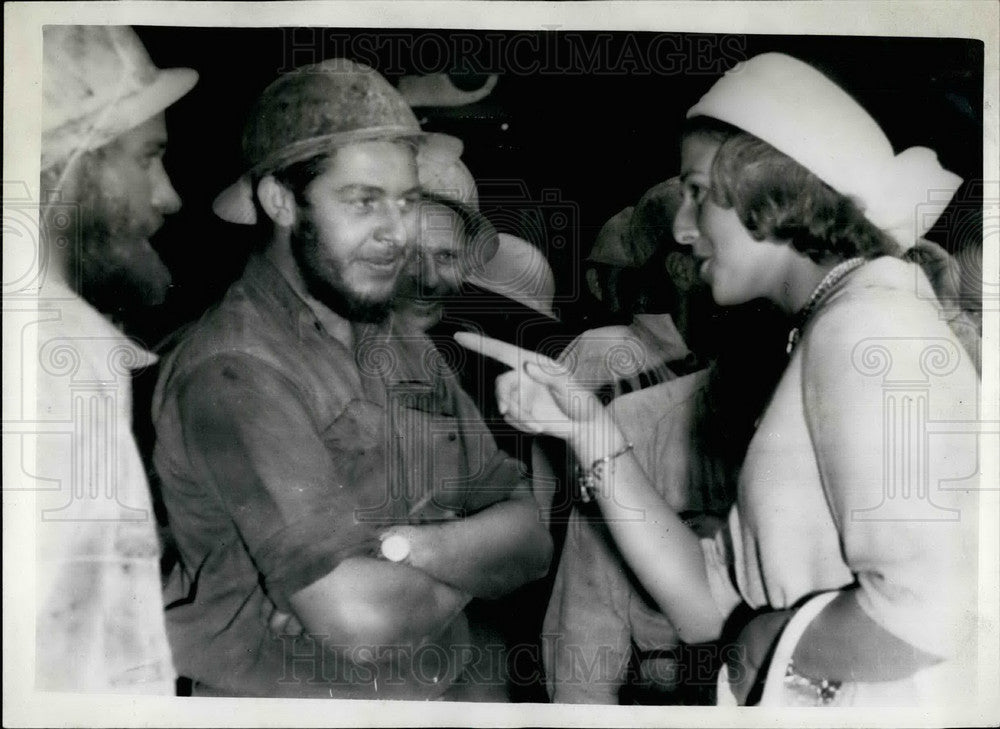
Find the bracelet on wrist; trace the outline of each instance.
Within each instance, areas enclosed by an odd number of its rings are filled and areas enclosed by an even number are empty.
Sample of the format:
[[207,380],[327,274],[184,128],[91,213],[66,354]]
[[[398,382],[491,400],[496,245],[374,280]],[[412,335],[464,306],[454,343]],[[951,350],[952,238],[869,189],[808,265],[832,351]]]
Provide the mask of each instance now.
[[602,484],[606,467],[614,460],[634,449],[633,443],[629,442],[616,452],[593,461],[589,469],[584,469],[578,466],[577,473],[580,492],[581,502],[588,503],[593,500],[595,492]]

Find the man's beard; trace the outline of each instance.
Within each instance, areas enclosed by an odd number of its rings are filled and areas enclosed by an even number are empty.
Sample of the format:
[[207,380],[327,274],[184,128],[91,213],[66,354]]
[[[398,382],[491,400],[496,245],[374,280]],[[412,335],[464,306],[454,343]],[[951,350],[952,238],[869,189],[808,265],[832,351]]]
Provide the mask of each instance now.
[[324,255],[317,228],[307,210],[303,210],[291,233],[291,250],[307,289],[312,296],[346,320],[361,323],[383,323],[394,306],[395,296],[391,295],[384,300],[372,300],[355,293],[344,279],[336,261]]
[[88,169],[82,171],[78,209],[79,219],[78,235],[69,236],[68,270],[69,284],[89,303],[103,313],[126,319],[140,310],[163,303],[171,281],[169,270],[147,240],[156,231],[132,222],[126,205],[105,197],[98,176]]

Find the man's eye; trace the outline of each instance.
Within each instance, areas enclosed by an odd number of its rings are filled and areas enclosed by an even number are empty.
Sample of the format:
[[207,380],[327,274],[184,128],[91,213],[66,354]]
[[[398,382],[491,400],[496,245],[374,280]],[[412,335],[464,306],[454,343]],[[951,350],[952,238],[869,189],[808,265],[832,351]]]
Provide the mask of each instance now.
[[446,265],[454,264],[458,259],[457,253],[453,251],[443,251],[436,254],[436,258],[438,263]]
[[377,198],[370,196],[366,196],[353,199],[351,202],[352,206],[360,210],[367,211],[372,210],[375,206],[377,202]]
[[420,195],[405,196],[399,200],[399,206],[401,210],[408,211],[414,208],[420,201]]
[[139,151],[138,164],[145,169],[157,164],[162,164],[166,149],[160,146],[154,146],[145,148]]

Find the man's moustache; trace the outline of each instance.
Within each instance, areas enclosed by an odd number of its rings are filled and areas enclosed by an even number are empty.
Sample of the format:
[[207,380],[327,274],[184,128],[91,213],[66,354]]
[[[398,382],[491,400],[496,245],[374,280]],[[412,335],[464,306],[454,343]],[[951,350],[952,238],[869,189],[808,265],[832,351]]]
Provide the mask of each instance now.
[[402,289],[397,295],[402,298],[408,298],[425,302],[442,301],[456,296],[459,292],[452,287],[447,286],[428,288],[417,285],[411,285]]

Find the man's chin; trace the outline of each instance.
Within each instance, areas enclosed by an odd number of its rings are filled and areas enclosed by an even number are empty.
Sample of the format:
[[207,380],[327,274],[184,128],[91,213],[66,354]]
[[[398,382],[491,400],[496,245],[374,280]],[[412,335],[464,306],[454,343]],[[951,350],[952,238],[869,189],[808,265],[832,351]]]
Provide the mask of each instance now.
[[312,291],[313,295],[322,303],[337,314],[349,321],[359,323],[379,324],[385,322],[393,308],[395,302],[393,296],[375,299],[361,296],[356,294],[326,289],[321,291]]
[[435,325],[441,320],[443,312],[443,306],[441,302],[415,299],[405,299],[397,302],[397,312],[408,330],[426,331]]
[[352,322],[376,324],[384,323],[388,318],[393,306],[391,300],[384,302],[355,302],[351,307],[348,318]]

